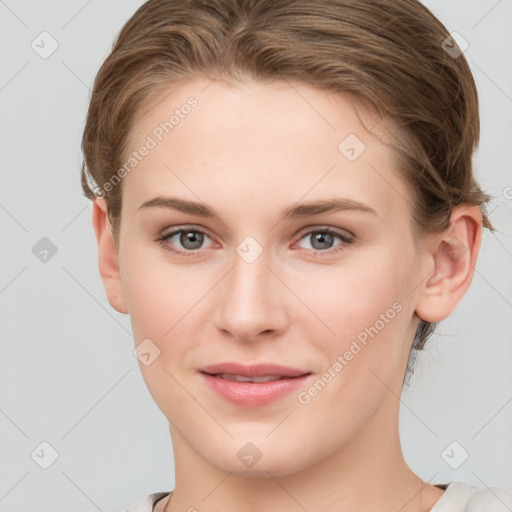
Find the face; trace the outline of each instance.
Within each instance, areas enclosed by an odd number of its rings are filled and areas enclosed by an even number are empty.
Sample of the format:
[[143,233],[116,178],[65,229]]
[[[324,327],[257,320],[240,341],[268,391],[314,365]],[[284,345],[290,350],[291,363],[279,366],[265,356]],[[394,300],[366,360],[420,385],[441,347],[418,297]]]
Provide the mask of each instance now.
[[[123,198],[118,258],[125,304],[131,318],[135,341],[148,354],[140,369],[154,399],[169,421],[176,451],[188,449],[213,466],[240,473],[283,475],[311,465],[327,455],[338,453],[367,432],[386,438],[385,411],[397,406],[398,399],[389,400],[389,388],[400,394],[412,340],[419,321],[415,315],[416,287],[426,276],[411,224],[410,195],[395,167],[393,151],[368,134],[348,100],[300,84],[246,82],[237,86],[196,80],[170,92],[136,122],[128,144],[127,161],[134,150],[141,158],[122,181]],[[235,382],[233,375],[262,377],[270,382]],[[365,113],[368,127],[373,124],[369,113]]]

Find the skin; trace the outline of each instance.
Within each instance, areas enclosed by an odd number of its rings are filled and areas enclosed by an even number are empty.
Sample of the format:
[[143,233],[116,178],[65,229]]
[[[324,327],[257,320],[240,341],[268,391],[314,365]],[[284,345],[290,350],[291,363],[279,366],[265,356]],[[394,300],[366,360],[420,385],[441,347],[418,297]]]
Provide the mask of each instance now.
[[[192,95],[199,103],[124,179],[119,247],[116,251],[102,198],[94,202],[93,223],[98,243],[100,271],[111,306],[130,316],[136,345],[148,337],[161,353],[149,366],[139,364],[149,391],[168,420],[175,455],[176,483],[172,499],[160,500],[155,510],[248,511],[350,511],[411,512],[430,510],[444,492],[422,481],[406,464],[400,446],[398,422],[401,391],[414,334],[420,318],[435,322],[447,317],[461,300],[471,281],[481,238],[481,210],[465,205],[453,209],[450,228],[419,243],[411,221],[410,193],[394,165],[394,152],[365,131],[348,100],[299,84],[246,81],[237,85],[196,79],[164,94],[161,99],[136,120],[128,142],[129,152],[139,148],[154,129]],[[271,362],[312,371],[304,391],[350,348],[352,341],[397,302],[402,308],[308,404],[300,404],[294,392],[269,405],[249,409],[229,403],[207,388],[197,370],[204,365],[226,361],[250,363]],[[280,221],[280,211],[295,204],[337,197],[358,201],[375,211],[345,210]],[[171,196],[207,204],[218,216],[207,218],[159,206],[140,208],[141,204],[158,196]],[[190,252],[177,235],[161,244],[156,240],[174,228],[200,228],[208,233],[195,256],[178,256],[165,248]],[[337,148],[348,134],[356,134],[367,148],[355,161],[349,161]],[[249,264],[235,250],[247,236],[253,237],[264,252]],[[249,441],[263,454],[260,460],[248,469],[236,454]],[[351,244],[337,237],[318,249],[313,235],[327,226],[352,239]],[[378,121],[365,111],[368,127]]]

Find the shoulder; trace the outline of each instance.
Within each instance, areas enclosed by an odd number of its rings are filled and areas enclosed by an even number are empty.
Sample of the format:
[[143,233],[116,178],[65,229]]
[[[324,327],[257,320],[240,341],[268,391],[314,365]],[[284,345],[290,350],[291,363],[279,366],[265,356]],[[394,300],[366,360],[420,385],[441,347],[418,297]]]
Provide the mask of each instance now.
[[152,493],[140,498],[130,505],[121,510],[115,512],[152,512],[155,504],[169,494],[169,492],[155,492],[157,493]]
[[507,489],[495,486],[482,487],[480,488],[471,486],[460,481],[452,481],[447,487],[442,497],[431,510],[431,512],[510,512],[512,509],[512,489]]

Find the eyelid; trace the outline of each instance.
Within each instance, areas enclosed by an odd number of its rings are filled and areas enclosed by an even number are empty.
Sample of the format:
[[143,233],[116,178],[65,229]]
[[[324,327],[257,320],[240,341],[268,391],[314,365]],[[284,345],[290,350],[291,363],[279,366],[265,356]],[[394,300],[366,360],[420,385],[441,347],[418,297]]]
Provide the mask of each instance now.
[[316,232],[328,232],[332,234],[336,235],[348,242],[354,241],[355,235],[351,232],[346,229],[332,227],[327,225],[313,225],[302,228],[296,236],[300,239],[309,234]]
[[201,233],[206,235],[210,238],[212,238],[209,233],[207,229],[197,225],[177,225],[172,227],[167,230],[164,230],[160,236],[160,238],[167,238],[172,236],[180,232],[185,231],[193,231]]

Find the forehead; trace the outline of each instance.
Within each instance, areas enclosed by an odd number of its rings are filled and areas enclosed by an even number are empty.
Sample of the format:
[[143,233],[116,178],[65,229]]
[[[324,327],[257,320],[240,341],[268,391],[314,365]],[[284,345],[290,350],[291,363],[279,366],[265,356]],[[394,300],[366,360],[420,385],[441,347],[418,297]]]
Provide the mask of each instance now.
[[377,115],[359,105],[356,113],[348,97],[319,90],[307,85],[284,82],[262,82],[250,80],[236,84],[198,79],[168,91],[151,104],[133,124],[125,158],[146,146],[150,148],[127,176],[123,195],[148,200],[149,196],[179,190],[192,199],[191,195],[217,197],[220,204],[235,193],[275,200],[280,203],[297,201],[306,196],[310,199],[336,194],[362,201],[366,200],[379,209],[396,208],[398,196],[407,197],[406,187],[396,170],[395,152],[366,131],[359,118],[369,127],[378,127],[381,132],[388,128]]

